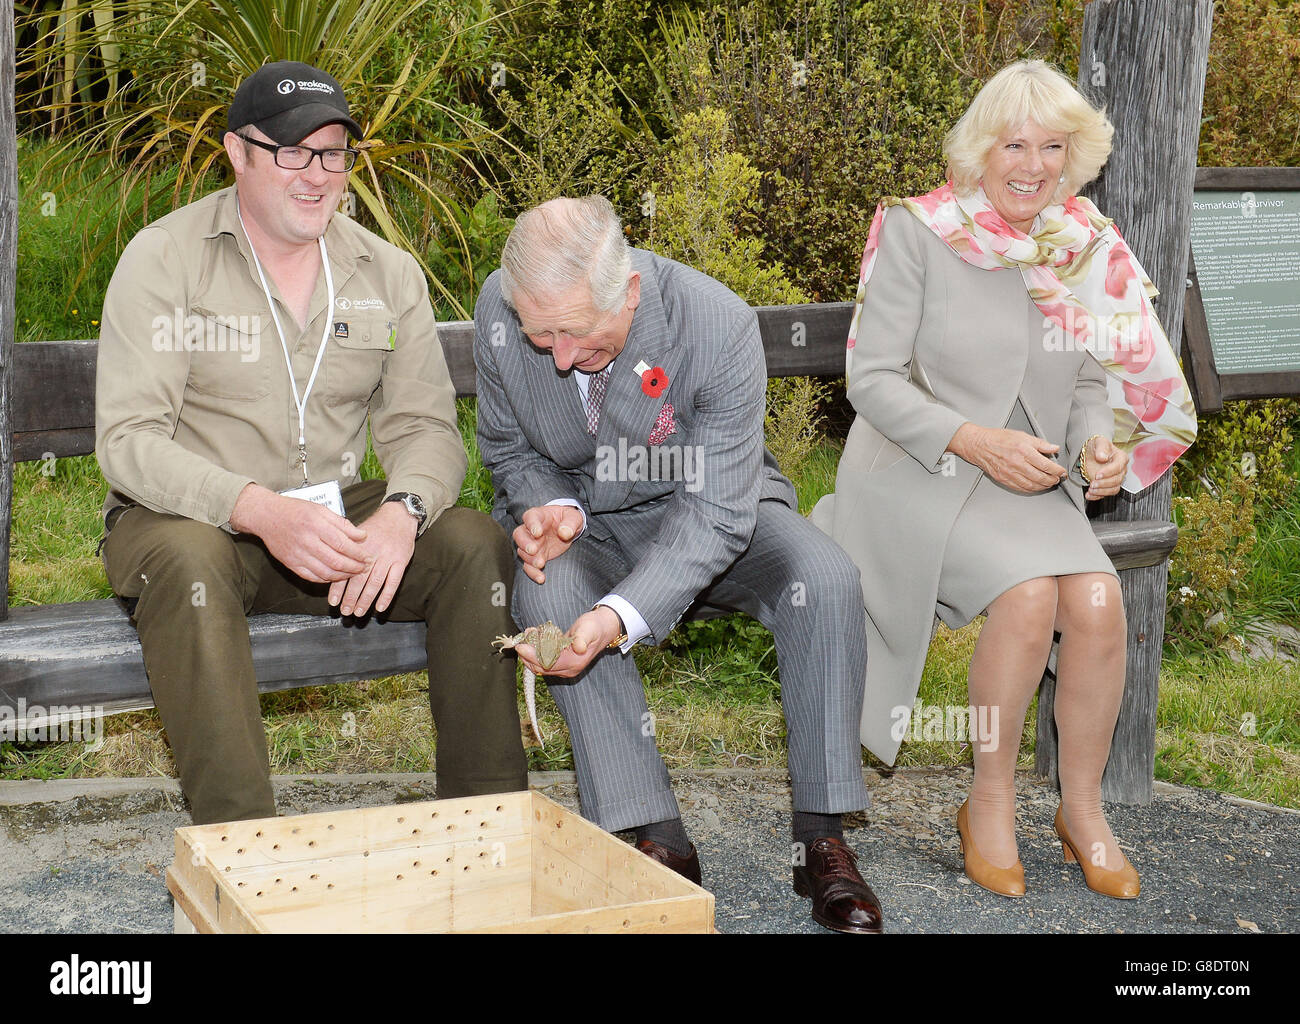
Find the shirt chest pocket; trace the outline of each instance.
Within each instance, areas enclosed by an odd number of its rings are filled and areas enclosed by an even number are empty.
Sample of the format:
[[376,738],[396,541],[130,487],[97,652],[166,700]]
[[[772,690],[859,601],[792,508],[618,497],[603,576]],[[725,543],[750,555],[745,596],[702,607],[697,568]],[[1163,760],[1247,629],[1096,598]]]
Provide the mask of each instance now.
[[[264,316],[255,312],[246,313],[232,312],[221,313],[196,305],[179,325],[173,324],[169,348],[189,352],[188,386],[200,393],[225,400],[254,402],[265,398],[270,394],[272,359],[278,353],[264,344],[273,331]],[[159,336],[156,332],[154,339],[155,349],[159,348]]]
[[334,322],[323,369],[327,394],[333,403],[367,403],[380,383],[386,354],[390,352],[396,336],[397,322],[395,318],[379,315]]

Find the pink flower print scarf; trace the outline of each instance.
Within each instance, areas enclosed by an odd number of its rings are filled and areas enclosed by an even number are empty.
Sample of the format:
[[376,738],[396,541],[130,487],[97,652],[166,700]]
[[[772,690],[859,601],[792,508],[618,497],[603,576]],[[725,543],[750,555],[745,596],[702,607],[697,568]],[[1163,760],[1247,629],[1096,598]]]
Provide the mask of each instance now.
[[1020,269],[1030,298],[1064,339],[1086,349],[1106,371],[1109,401],[1115,415],[1114,443],[1129,454],[1130,462],[1123,489],[1135,493],[1155,483],[1196,439],[1197,425],[1193,401],[1178,361],[1150,303],[1157,291],[1113,224],[1085,197],[1073,197],[1045,208],[1035,222],[1039,229],[1029,236],[1006,224],[981,189],[968,196],[957,196],[949,182],[928,194],[907,198],[885,197],[876,209],[863,255],[857,301],[846,345],[851,351],[858,335],[865,291],[877,254],[879,234],[888,208],[901,205],[943,240],[966,263],[985,270]]

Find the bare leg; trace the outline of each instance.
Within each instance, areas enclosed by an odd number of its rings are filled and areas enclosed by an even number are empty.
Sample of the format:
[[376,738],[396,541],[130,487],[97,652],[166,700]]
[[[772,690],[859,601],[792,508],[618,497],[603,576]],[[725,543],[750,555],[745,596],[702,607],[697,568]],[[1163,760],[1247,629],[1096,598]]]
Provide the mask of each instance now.
[[979,743],[974,744],[975,779],[969,796],[968,818],[971,838],[985,860],[997,867],[1011,867],[1018,859],[1015,837],[1015,790],[1014,773],[1023,725],[1030,701],[1040,681],[1050,652],[1057,609],[1057,583],[1054,577],[1039,577],[1010,588],[990,604],[969,668],[969,700],[973,706],[997,708],[997,730],[992,750],[982,751]]
[[[1083,856],[1108,870],[1119,870],[1125,863],[1101,809],[1100,787],[1123,694],[1126,663],[1126,622],[1118,580],[1108,573],[1089,573],[1058,577],[1057,629],[1060,633],[1054,713],[1059,733],[1059,768],[1064,824]],[[1104,863],[1097,859],[1104,852]]]

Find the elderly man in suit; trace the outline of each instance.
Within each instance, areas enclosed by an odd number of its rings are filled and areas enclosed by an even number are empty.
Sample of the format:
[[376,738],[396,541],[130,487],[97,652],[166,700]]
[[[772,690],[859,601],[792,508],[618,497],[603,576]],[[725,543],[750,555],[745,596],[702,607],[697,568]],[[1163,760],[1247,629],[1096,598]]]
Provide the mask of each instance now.
[[[608,831],[635,829],[638,849],[699,883],[699,856],[685,832],[630,649],[638,642],[660,643],[693,605],[747,611],[775,635],[789,737],[796,893],[813,898],[813,919],[839,932],[879,932],[882,912],[843,840],[841,814],[867,806],[857,735],[866,658],[864,617],[857,571],[843,551],[798,514],[794,489],[762,444],[766,365],[755,313],[733,293],[701,272],[627,245],[618,219],[606,199],[555,199],[521,215],[503,250],[502,268],[487,279],[475,308],[479,447],[495,484],[494,516],[514,538],[518,563],[512,613],[523,628],[550,620],[567,629],[573,644],[545,674],[571,733],[583,813]],[[524,645],[518,655],[541,674],[535,650]]]

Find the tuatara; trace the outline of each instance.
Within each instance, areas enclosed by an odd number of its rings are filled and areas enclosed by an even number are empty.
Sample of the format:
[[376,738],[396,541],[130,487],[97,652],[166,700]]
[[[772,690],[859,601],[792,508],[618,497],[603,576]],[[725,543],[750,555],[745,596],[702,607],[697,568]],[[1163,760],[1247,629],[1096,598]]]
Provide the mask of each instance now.
[[[521,644],[527,644],[536,648],[538,661],[545,670],[553,667],[561,655],[573,642],[571,637],[549,620],[542,625],[530,627],[512,636],[498,636],[493,643],[501,650],[512,649]],[[524,673],[525,701],[532,727],[540,742],[545,741],[538,725],[535,704],[535,673],[525,664]]]

